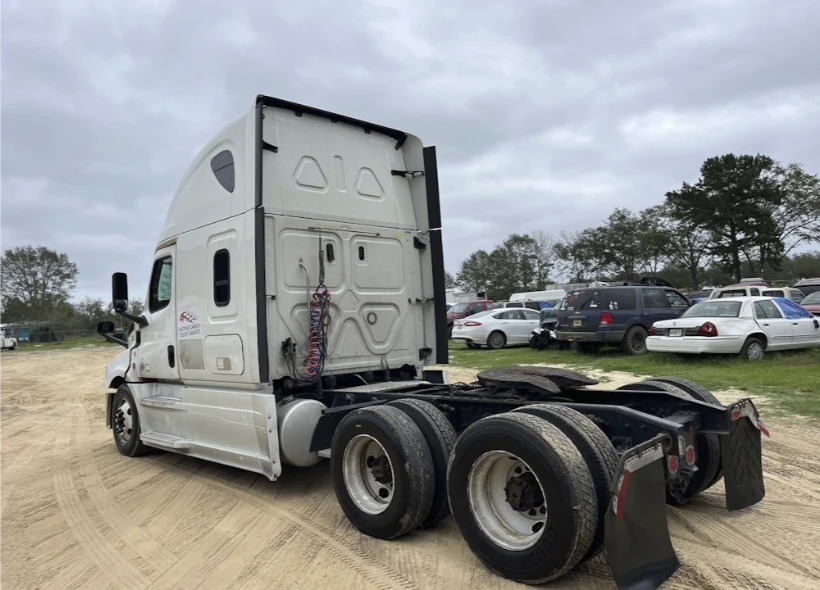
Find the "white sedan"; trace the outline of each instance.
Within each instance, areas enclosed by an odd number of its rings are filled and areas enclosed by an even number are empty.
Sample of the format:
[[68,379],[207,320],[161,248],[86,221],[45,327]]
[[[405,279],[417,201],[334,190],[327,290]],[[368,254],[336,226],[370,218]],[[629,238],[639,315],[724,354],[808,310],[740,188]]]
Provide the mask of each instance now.
[[698,303],[688,309],[677,319],[654,322],[645,343],[649,351],[700,354],[737,354],[746,359],[761,359],[767,351],[806,348],[820,345],[820,322],[804,309],[794,302],[783,298],[757,297],[739,297],[728,299],[712,299]]
[[452,340],[464,342],[471,348],[479,348],[484,345],[491,349],[499,349],[506,345],[519,344],[527,344],[532,331],[540,325],[540,312],[525,308],[502,308],[483,312],[455,321],[452,333]]

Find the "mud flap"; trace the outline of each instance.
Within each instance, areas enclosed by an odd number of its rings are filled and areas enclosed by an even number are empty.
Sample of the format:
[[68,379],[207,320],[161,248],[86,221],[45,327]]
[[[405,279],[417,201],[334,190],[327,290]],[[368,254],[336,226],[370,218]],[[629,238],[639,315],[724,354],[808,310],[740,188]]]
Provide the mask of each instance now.
[[724,473],[726,504],[727,510],[736,511],[758,503],[765,495],[765,488],[763,478],[761,432],[768,435],[768,431],[759,419],[756,409],[751,401],[747,399],[735,403],[728,407],[730,415],[730,434],[721,436],[722,460]]
[[630,449],[621,457],[620,474],[605,519],[606,545],[607,559],[615,581],[620,590],[652,590],[660,587],[680,566],[671,542],[667,520],[664,451],[671,443],[668,435],[659,435],[651,440]]

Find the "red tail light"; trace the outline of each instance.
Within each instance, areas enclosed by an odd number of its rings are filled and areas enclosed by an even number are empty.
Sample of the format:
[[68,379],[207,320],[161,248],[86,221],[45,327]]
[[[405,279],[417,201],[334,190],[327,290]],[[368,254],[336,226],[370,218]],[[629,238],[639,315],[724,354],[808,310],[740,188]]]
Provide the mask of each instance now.
[[464,326],[471,326],[469,327],[479,326],[482,324],[481,323],[476,321],[468,321],[464,323]]
[[656,330],[654,325],[652,325],[649,330],[647,335],[654,336],[656,335]]
[[705,322],[698,330],[698,336],[707,337],[711,337],[718,336],[718,332],[716,326],[710,322]]
[[603,325],[610,325],[614,323],[614,320],[612,314],[608,312],[602,312],[600,318],[600,324]]

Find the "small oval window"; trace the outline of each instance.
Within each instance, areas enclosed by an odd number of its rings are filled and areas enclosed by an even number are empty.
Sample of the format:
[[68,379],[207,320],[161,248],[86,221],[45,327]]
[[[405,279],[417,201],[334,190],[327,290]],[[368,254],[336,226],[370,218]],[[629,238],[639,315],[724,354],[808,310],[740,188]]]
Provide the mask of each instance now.
[[211,168],[217,180],[224,189],[231,193],[235,190],[235,181],[234,160],[232,154],[229,150],[224,150],[213,157],[211,161]]

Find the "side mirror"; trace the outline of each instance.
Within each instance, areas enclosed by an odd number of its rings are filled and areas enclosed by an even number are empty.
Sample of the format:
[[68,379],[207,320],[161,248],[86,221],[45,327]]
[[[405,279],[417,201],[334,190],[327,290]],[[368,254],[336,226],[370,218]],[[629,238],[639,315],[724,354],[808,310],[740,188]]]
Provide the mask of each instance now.
[[112,302],[115,311],[120,312],[127,311],[128,307],[128,282],[126,273],[117,272],[112,275]]
[[115,326],[114,322],[106,321],[102,321],[97,323],[97,332],[101,334],[112,334],[115,330]]

